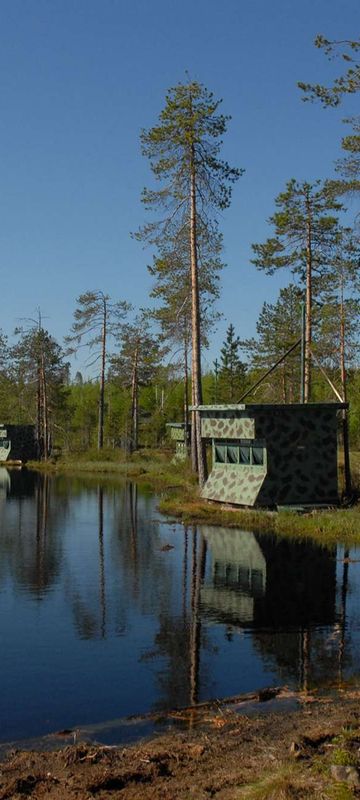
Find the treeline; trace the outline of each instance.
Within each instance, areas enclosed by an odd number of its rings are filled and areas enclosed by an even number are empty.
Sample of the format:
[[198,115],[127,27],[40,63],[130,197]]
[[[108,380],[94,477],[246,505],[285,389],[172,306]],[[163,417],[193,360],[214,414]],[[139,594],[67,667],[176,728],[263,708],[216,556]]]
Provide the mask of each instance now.
[[[17,329],[16,343],[10,346],[4,332],[0,336],[0,420],[14,424],[32,423],[37,427],[42,458],[46,458],[57,452],[72,453],[98,449],[133,451],[141,447],[155,448],[167,443],[166,423],[170,421],[184,422],[185,390],[189,404],[191,396],[191,381],[184,382],[184,364],[180,355],[166,344],[151,318],[143,312],[131,323],[123,319],[124,307],[112,302],[105,294],[88,292],[79,299],[73,328],[62,347],[41,324],[41,320],[28,329]],[[236,403],[258,380],[301,336],[302,294],[297,286],[291,284],[281,291],[275,304],[264,303],[257,322],[257,336],[243,342],[236,334],[234,326],[230,324],[218,356],[202,377],[202,390],[204,403]],[[300,347],[297,347],[262,384],[247,396],[246,402],[300,402],[301,368]],[[314,327],[313,347],[320,365],[326,364],[327,376],[341,392],[340,335],[338,327],[333,325],[336,309],[325,306],[319,309]],[[354,317],[346,342],[353,341],[347,356],[346,393],[351,406],[350,429],[353,446],[360,446],[360,371],[357,367],[357,347],[358,317]],[[89,349],[88,365],[99,362],[99,377],[87,379],[79,370],[71,379],[69,353],[82,344]],[[311,398],[313,402],[336,399],[323,373],[315,365],[312,370]],[[93,311],[95,298],[107,313],[108,325],[105,340],[102,316],[97,316],[98,330],[94,319],[87,319],[88,329],[79,331],[80,313],[85,308],[85,297],[87,305],[91,297]],[[116,318],[121,308],[121,319]]]
[[[47,459],[56,446],[68,450],[110,447],[135,451],[140,445],[157,446],[164,441],[166,421],[190,421],[189,407],[206,402],[238,402],[245,395],[252,402],[308,402],[336,397],[352,402],[351,427],[353,442],[358,443],[358,407],[359,279],[360,245],[357,225],[346,224],[345,196],[357,197],[360,190],[360,119],[347,120],[353,131],[342,140],[346,156],[336,164],[337,179],[304,181],[291,178],[276,197],[267,240],[253,244],[253,265],[270,276],[279,270],[289,271],[289,285],[281,290],[276,303],[263,303],[255,337],[241,341],[230,323],[224,344],[212,367],[204,376],[201,359],[218,318],[216,308],[222,264],[222,237],[218,225],[218,213],[230,206],[233,186],[244,170],[229,165],[221,156],[222,143],[230,118],[220,113],[220,102],[202,84],[191,80],[169,89],[157,125],[141,133],[141,146],[155,180],[155,188],[144,189],[142,200],[152,219],[134,235],[152,246],[154,256],[148,269],[152,277],[152,308],[135,312],[127,299],[113,299],[102,290],[88,290],[78,298],[72,327],[61,346],[43,326],[41,317],[16,331],[16,343],[10,345],[4,332],[0,339],[0,416],[6,422],[36,424],[41,457]],[[349,67],[330,87],[301,83],[305,99],[318,100],[326,106],[337,105],[345,95],[360,91],[359,41],[331,42],[320,35],[315,42],[331,57],[339,55]],[[198,413],[191,411],[191,460],[202,484],[206,477],[206,461]],[[79,351],[87,353],[85,373],[71,379],[68,358]],[[258,379],[289,350],[289,354],[261,385],[248,392]],[[299,341],[304,328],[304,367],[301,373]],[[93,382],[85,377],[98,364],[97,377]]]

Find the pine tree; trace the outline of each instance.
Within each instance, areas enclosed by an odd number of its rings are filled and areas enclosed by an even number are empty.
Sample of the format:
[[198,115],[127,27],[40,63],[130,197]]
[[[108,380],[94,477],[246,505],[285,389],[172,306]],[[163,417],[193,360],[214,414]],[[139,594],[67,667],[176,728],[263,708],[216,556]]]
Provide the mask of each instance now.
[[119,381],[121,385],[131,388],[131,415],[130,438],[130,451],[138,450],[139,396],[139,387],[148,385],[153,378],[162,358],[158,338],[151,333],[148,314],[142,311],[132,324],[123,324],[121,332],[121,345],[119,353],[110,359],[110,370],[109,375],[111,379]]
[[334,107],[338,105],[342,102],[344,95],[356,93],[360,90],[360,62],[356,56],[360,51],[360,40],[341,40],[343,41],[329,40],[320,34],[315,37],[315,46],[323,50],[330,60],[337,56],[349,65],[345,73],[339,77],[335,79],[333,85],[328,87],[320,84],[314,84],[298,82],[299,88],[305,93],[304,100],[318,100],[325,106],[330,106]]
[[240,338],[235,335],[235,327],[230,323],[226,332],[226,338],[220,352],[220,367],[218,375],[218,389],[219,401],[227,403],[236,403],[243,390],[246,372],[245,364],[240,360],[239,351],[241,344]]
[[118,336],[122,322],[130,308],[129,304],[124,301],[111,302],[109,296],[101,291],[88,291],[77,298],[78,306],[74,313],[74,322],[71,329],[71,333],[65,339],[68,346],[68,353],[75,353],[81,346],[87,346],[93,352],[86,365],[91,366],[100,361],[100,388],[98,422],[98,449],[103,448],[104,434],[105,387],[106,362],[108,355],[108,342],[109,336]]
[[[303,101],[318,101],[325,107],[335,107],[342,103],[346,95],[354,94],[360,91],[360,41],[354,40],[330,41],[322,35],[318,35],[315,40],[315,45],[319,48],[324,50],[329,59],[339,58],[348,65],[347,69],[344,74],[335,79],[332,86],[299,82],[298,86],[304,93]],[[360,192],[360,117],[353,117],[343,120],[352,126],[352,133],[342,138],[342,147],[347,154],[344,158],[337,161],[336,170],[343,176],[340,180],[332,182],[334,188],[339,194]]]
[[15,332],[20,338],[16,345],[11,349],[11,354],[17,388],[24,407],[23,412],[25,419],[31,419],[36,422],[37,438],[40,458],[46,460],[51,452],[53,431],[55,423],[54,417],[64,403],[69,373],[69,366],[64,360],[64,355],[61,347],[49,333],[42,327],[40,314],[39,323],[28,330],[17,328]]
[[311,348],[313,333],[313,299],[321,290],[321,279],[329,264],[333,248],[336,244],[338,233],[338,218],[329,212],[339,211],[342,205],[335,200],[327,184],[318,181],[312,185],[306,182],[300,183],[293,179],[286,185],[286,190],[275,199],[277,210],[269,221],[274,228],[275,236],[269,239],[263,244],[252,245],[255,256],[252,262],[259,269],[263,269],[270,275],[280,268],[289,267],[293,274],[298,276],[304,289],[306,314],[305,337],[305,402],[309,402],[311,394]]
[[323,364],[336,376],[340,376],[341,393],[345,403],[347,399],[347,365],[354,367],[357,361],[359,345],[360,323],[360,278],[359,274],[360,252],[359,244],[351,228],[341,228],[339,232],[338,242],[334,250],[330,266],[331,271],[323,291],[323,296],[316,333],[316,349],[320,356]]
[[[184,418],[185,430],[188,430],[189,372],[189,352],[191,341],[191,280],[187,225],[174,240],[167,241],[161,249],[161,254],[154,258],[153,265],[148,268],[155,282],[150,295],[157,302],[157,306],[151,314],[160,326],[162,340],[171,358],[172,367],[182,371],[184,386]],[[222,242],[220,234],[215,230],[200,232],[198,236],[198,249],[200,327],[201,344],[207,347],[209,332],[220,316],[213,307],[219,295],[219,274],[223,266],[220,257]]]
[[[159,217],[140,232],[140,237],[160,246],[178,236],[184,225],[187,226],[191,282],[191,298],[192,390],[192,401],[194,406],[199,406],[202,401],[201,370],[201,318],[199,280],[199,230],[209,230],[211,212],[229,207],[232,185],[242,173],[219,158],[222,136],[226,130],[228,118],[218,112],[220,103],[200,82],[188,81],[169,90],[163,110],[160,115],[159,124],[147,131],[142,132],[141,138],[143,154],[149,158],[152,171],[156,179],[163,183],[159,190],[144,190],[142,198],[146,208],[159,213]],[[206,478],[206,459],[201,435],[199,413],[192,412],[192,462],[199,475],[199,481],[202,486]]]

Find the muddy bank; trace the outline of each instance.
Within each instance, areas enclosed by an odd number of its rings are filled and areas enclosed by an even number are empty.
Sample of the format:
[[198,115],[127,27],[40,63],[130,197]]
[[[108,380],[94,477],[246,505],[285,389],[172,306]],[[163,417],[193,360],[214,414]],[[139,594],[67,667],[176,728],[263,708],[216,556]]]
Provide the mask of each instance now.
[[305,695],[298,697],[299,710],[277,714],[240,715],[232,708],[220,708],[203,717],[201,727],[191,729],[191,719],[187,720],[189,727],[187,732],[174,732],[128,747],[109,747],[82,742],[69,745],[52,752],[11,751],[1,765],[0,786],[0,799],[45,798],[52,800],[87,800],[91,798],[118,800],[190,800],[261,798],[343,798],[360,797],[360,781],[358,775],[360,764],[360,692],[356,690],[318,698]]

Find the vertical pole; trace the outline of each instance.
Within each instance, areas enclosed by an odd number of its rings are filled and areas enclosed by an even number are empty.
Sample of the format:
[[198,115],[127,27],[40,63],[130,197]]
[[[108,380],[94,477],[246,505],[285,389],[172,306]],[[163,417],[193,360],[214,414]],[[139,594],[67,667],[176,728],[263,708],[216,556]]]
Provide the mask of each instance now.
[[300,387],[300,403],[305,403],[305,340],[306,318],[305,304],[306,303],[302,302],[301,307],[301,364]]
[[214,364],[215,384],[215,393],[214,391],[215,396],[214,400],[215,404],[217,404],[218,396],[218,361],[219,360],[215,359]]

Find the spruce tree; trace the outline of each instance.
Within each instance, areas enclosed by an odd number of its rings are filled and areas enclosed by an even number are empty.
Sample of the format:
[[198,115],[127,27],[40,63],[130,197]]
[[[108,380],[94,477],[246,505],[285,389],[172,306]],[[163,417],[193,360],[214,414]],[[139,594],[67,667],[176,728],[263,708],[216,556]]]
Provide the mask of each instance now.
[[239,350],[241,346],[241,342],[239,337],[235,335],[235,327],[230,323],[226,332],[226,338],[220,352],[220,367],[218,375],[218,391],[220,402],[235,403],[243,390],[246,372],[245,364],[241,360],[239,356]]
[[[293,283],[280,290],[278,299],[274,304],[264,303],[256,325],[257,336],[242,342],[241,344],[249,359],[248,369],[252,370],[256,379],[273,366],[280,357],[296,343],[300,336],[301,330],[301,314],[302,292]],[[270,402],[294,403],[299,401],[300,373],[300,350],[294,350],[256,391],[256,398]]]

